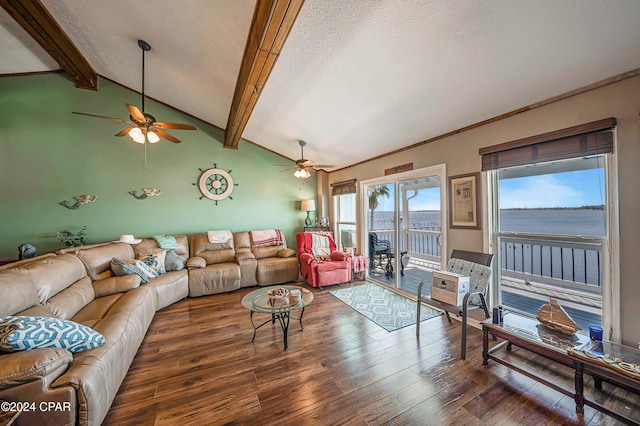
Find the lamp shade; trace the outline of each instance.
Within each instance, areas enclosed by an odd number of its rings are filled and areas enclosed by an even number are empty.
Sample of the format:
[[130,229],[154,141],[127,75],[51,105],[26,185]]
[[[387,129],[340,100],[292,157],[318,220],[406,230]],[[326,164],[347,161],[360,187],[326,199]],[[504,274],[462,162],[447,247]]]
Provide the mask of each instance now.
[[315,204],[315,200],[303,200],[301,203],[301,210],[304,211],[315,211],[316,207]]

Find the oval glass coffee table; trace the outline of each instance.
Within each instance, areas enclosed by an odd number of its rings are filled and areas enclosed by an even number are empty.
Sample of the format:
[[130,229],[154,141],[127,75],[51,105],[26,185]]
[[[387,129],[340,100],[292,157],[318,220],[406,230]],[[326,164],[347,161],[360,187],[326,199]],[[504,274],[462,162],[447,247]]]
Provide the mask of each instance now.
[[[286,285],[278,285],[276,286],[264,287],[250,292],[243,297],[241,303],[244,308],[250,311],[250,320],[254,330],[253,336],[251,342],[255,340],[256,330],[270,322],[273,324],[278,321],[283,331],[284,349],[287,350],[288,346],[288,330],[291,317],[291,312],[300,310],[300,316],[292,318],[299,321],[302,330],[303,330],[302,319],[304,313],[305,307],[314,301],[314,294],[309,290],[298,286]],[[299,301],[291,302],[287,299],[270,299],[267,293],[271,290],[279,288],[284,288],[288,290],[300,290],[302,296]],[[261,324],[256,326],[253,320],[254,313],[258,313],[271,314],[271,318]]]

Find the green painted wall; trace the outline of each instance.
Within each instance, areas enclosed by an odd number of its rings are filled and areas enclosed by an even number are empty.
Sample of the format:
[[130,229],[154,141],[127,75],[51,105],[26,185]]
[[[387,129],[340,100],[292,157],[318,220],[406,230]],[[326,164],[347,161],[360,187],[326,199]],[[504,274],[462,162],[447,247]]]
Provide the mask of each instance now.
[[[143,146],[130,141],[129,137],[117,138],[112,136],[123,128],[124,123],[81,116],[70,113],[76,111],[121,118],[127,117],[125,102],[140,106],[140,95],[103,79],[97,92],[78,89],[64,73],[0,78],[0,259],[16,259],[20,243],[32,243],[40,254],[63,247],[55,238],[56,231],[87,226],[87,243],[115,240],[122,234],[149,236],[160,233],[196,233],[214,229],[246,230],[278,228],[284,231],[289,246],[295,246],[295,235],[304,224],[305,213],[300,211],[300,200],[317,197],[315,176],[302,183],[273,164],[286,162],[283,158],[242,140],[237,151],[223,148],[222,131],[150,100],[145,101],[145,109],[160,121],[190,123],[198,127],[198,131],[176,131],[170,132],[183,141],[180,145],[165,141],[147,147],[147,170],[143,172]],[[192,183],[197,182],[201,169],[211,168],[214,164],[230,172],[237,185],[231,197],[217,204],[207,199],[200,200],[200,192]],[[98,201],[71,211],[57,203],[83,194],[96,195]],[[153,186],[163,192],[160,196],[138,201],[127,192]]]

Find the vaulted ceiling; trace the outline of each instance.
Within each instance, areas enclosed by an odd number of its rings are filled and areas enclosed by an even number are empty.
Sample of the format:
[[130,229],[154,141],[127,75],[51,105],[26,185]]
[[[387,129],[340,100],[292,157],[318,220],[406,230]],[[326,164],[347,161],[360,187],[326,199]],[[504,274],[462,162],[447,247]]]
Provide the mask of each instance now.
[[[240,137],[292,159],[300,158],[299,139],[306,140],[305,157],[317,163],[344,167],[561,96],[640,72],[640,2],[636,0],[510,0],[462,0],[454,2],[439,0],[127,0],[22,1],[0,0],[0,76],[63,69],[75,78],[79,87],[92,87],[91,75],[102,76],[137,91],[141,91],[139,38],[153,46],[146,56],[146,95],[228,131],[224,143],[232,148]],[[24,15],[20,25],[12,16]]]

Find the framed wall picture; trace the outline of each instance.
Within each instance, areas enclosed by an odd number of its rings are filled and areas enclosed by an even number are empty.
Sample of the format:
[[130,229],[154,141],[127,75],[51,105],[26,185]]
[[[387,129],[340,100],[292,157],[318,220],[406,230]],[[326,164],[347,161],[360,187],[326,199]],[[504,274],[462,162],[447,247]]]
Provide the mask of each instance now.
[[449,211],[449,227],[453,229],[481,229],[480,215],[479,188],[479,173],[474,173],[470,174],[449,177],[449,198],[450,202]]

